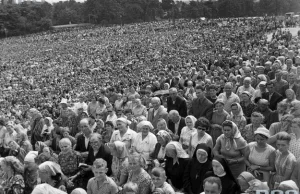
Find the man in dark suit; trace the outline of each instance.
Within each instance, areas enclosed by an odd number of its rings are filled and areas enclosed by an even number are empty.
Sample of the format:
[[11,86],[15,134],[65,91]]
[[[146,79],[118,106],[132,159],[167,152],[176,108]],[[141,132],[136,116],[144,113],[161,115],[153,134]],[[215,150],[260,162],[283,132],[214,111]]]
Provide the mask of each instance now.
[[100,158],[104,159],[107,163],[107,167],[108,169],[107,174],[109,177],[112,173],[111,164],[112,166],[112,156],[109,148],[104,144],[103,143],[102,137],[100,134],[96,133],[95,133],[91,135],[90,141],[91,147],[89,150],[87,158],[85,162],[88,166],[82,168],[85,171],[84,176],[84,185],[87,185],[88,180],[93,177],[92,168],[93,163],[96,159]]
[[168,128],[174,133],[175,137],[176,138],[172,139],[178,141],[181,133],[182,128],[185,126],[186,126],[185,121],[185,119],[180,116],[177,110],[171,110],[169,113],[169,115]]
[[277,109],[277,103],[281,101],[283,99],[282,95],[276,92],[275,89],[274,84],[273,82],[269,82],[265,85],[267,86],[268,92],[266,92],[262,94],[262,98],[268,100],[269,102],[269,108],[273,111]]
[[206,98],[204,94],[204,88],[201,86],[199,85],[195,87],[197,98],[192,101],[192,105],[189,111],[189,115],[193,115],[194,116],[198,119],[201,117],[204,117],[208,119],[209,120],[211,120],[213,112],[213,103]]
[[182,117],[186,117],[187,115],[187,108],[186,101],[180,97],[178,95],[177,89],[175,88],[171,88],[169,91],[169,97],[167,99],[167,112],[170,112],[172,110],[176,110],[178,111],[180,116]]
[[81,154],[83,158],[86,158],[88,154],[89,149],[91,148],[90,146],[89,139],[92,133],[92,130],[89,124],[89,120],[87,118],[80,120],[80,125],[79,123],[82,133],[77,138],[77,139],[75,147],[75,151],[77,151]]

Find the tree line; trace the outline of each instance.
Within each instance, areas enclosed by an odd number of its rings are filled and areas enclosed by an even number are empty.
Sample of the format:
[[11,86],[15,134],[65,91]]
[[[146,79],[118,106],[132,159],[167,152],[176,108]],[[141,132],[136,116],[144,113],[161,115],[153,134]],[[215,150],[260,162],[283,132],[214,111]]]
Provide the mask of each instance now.
[[90,23],[106,25],[115,24],[122,24],[140,22],[156,21],[161,19],[180,18],[197,18],[202,17],[211,18],[234,17],[246,17],[272,15],[281,15],[287,12],[300,11],[300,0],[260,0],[258,3],[253,0],[220,0],[216,1],[210,0],[207,1],[201,0],[186,2],[170,0],[89,0],[81,3],[71,0],[52,4],[46,3],[31,3],[25,2],[21,4],[9,4],[0,6],[0,32],[8,31],[10,35],[19,35],[37,32],[50,29],[52,25],[62,25],[72,23]]

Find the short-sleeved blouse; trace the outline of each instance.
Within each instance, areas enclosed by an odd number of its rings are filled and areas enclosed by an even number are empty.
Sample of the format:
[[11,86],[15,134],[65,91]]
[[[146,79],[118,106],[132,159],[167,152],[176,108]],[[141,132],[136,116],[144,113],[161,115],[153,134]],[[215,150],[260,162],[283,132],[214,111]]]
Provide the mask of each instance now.
[[195,128],[191,129],[186,126],[183,128],[182,129],[180,136],[180,140],[182,144],[188,146],[192,135],[194,133],[198,131]]
[[247,145],[247,142],[242,137],[237,139],[235,139],[237,145],[237,149],[234,148],[234,145],[232,139],[231,142],[231,147],[228,151],[225,147],[226,143],[226,140],[224,134],[220,135],[216,141],[216,145],[219,145],[220,149],[220,153],[226,158],[234,159],[235,158],[240,158],[242,155],[240,151],[240,150],[244,149]]
[[147,161],[149,158],[149,154],[153,152],[155,148],[157,142],[157,138],[156,137],[153,133],[149,132],[147,136],[143,139],[142,136],[142,132],[138,133],[134,142],[133,147],[135,147],[136,151],[142,154]]
[[150,176],[143,168],[142,170],[138,175],[134,176],[133,177],[132,171],[129,172],[128,181],[129,182],[137,183],[138,187],[136,194],[150,194],[151,192],[152,185],[152,181]]
[[116,141],[121,141],[125,143],[126,143],[126,145],[127,149],[131,149],[132,146],[135,140],[137,133],[134,131],[128,128],[125,134],[121,137],[120,132],[119,130],[115,130],[112,135],[111,138],[110,143],[112,143]]
[[294,133],[292,133],[290,134],[292,138],[291,139],[290,143],[289,150],[296,158],[297,159],[299,159],[300,157],[300,137],[297,141],[296,136]]
[[286,170],[292,170],[295,163],[296,163],[296,159],[294,155],[293,154],[289,152],[290,153],[286,156],[282,157],[282,153],[280,151],[276,150],[276,154],[275,163],[276,174],[280,176],[284,176]]
[[205,133],[203,137],[200,140],[198,137],[198,132],[194,132],[191,137],[191,154],[193,155],[194,152],[197,146],[197,145],[202,143],[207,144],[210,140],[212,143],[212,138],[209,134]]
[[263,167],[269,166],[269,158],[271,154],[275,151],[275,148],[267,144],[267,146],[263,152],[258,152],[255,147],[257,146],[257,142],[252,142],[248,144],[250,152],[249,157],[249,162],[252,164],[260,166],[265,166]]

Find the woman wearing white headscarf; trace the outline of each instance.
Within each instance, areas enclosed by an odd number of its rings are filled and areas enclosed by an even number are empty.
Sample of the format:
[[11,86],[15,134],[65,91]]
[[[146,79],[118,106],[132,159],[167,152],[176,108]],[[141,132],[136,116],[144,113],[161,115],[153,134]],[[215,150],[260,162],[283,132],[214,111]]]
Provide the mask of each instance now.
[[66,187],[67,185],[66,183],[66,179],[61,170],[61,169],[60,165],[54,162],[49,161],[43,162],[45,163],[40,164],[38,168],[39,176],[42,182],[46,183],[56,188],[66,191]]
[[185,122],[186,126],[182,128],[179,141],[182,145],[182,146],[186,151],[189,147],[190,139],[193,133],[194,133],[198,130],[195,127],[195,123],[197,120],[194,116],[190,115],[189,115],[185,118]]
[[35,162],[35,159],[38,155],[38,151],[31,151],[25,156],[24,161],[24,181],[25,183],[24,194],[30,194],[33,190],[36,185],[37,185],[38,173],[38,167]]
[[156,136],[152,133],[149,131],[153,131],[154,128],[152,124],[148,121],[142,121],[136,126],[142,131],[138,133],[135,139],[133,146],[133,150],[139,153],[140,154],[147,160],[149,159],[149,154],[153,152],[154,151],[157,140]]
[[67,193],[61,190],[57,189],[46,183],[42,184],[37,185],[31,194],[67,194]]
[[188,165],[189,159],[189,155],[185,152],[180,143],[175,141],[172,141],[167,144],[166,149],[166,154],[165,169],[168,182],[175,188],[179,190],[183,188],[183,177],[185,170],[186,166]]

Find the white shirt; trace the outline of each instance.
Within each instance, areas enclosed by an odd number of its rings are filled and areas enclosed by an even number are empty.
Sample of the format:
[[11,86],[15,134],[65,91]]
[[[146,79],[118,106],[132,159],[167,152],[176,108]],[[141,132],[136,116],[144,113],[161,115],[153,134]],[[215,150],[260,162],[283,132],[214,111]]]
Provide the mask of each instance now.
[[82,108],[84,112],[87,112],[88,106],[85,102],[81,102],[83,103],[79,102],[75,104],[74,109],[76,113],[78,113],[78,109]]
[[121,141],[125,143],[126,143],[127,148],[130,149],[131,149],[132,146],[136,138],[137,133],[129,128],[128,128],[125,134],[121,137],[120,131],[119,130],[115,130],[112,135],[111,138],[110,143],[112,143],[116,141]]
[[143,139],[142,138],[142,132],[141,132],[136,135],[136,138],[133,144],[133,146],[136,150],[139,153],[143,155],[146,160],[150,159],[149,158],[149,154],[153,152],[157,143],[157,139],[155,135],[153,133],[149,132],[147,136]]
[[88,146],[89,140],[89,138],[88,138],[84,135],[83,135],[85,139],[85,148],[89,147]]

